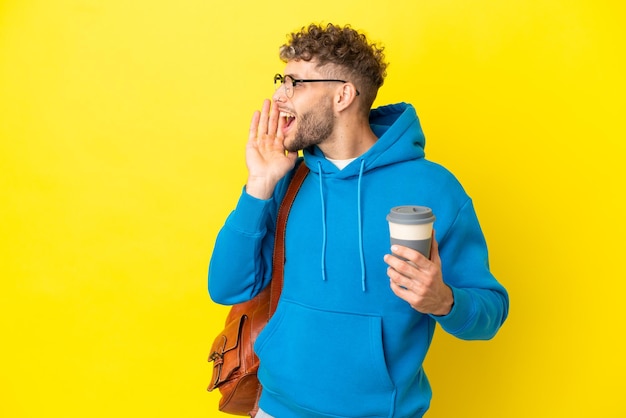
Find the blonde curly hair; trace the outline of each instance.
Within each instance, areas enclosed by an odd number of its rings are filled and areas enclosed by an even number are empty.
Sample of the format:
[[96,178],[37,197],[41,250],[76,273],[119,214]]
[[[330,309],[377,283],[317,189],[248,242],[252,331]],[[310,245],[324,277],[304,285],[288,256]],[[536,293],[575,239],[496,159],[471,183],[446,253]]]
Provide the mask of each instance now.
[[331,24],[324,26],[317,24],[312,24],[307,27],[302,27],[300,31],[291,33],[288,37],[288,42],[280,47],[280,59],[286,62],[293,60],[315,61],[318,67],[323,67],[327,76],[341,77],[353,83],[359,91],[365,106],[369,110],[375,100],[378,90],[383,85],[388,64],[385,62],[384,47],[369,41],[365,34],[353,29],[348,25],[342,27]]

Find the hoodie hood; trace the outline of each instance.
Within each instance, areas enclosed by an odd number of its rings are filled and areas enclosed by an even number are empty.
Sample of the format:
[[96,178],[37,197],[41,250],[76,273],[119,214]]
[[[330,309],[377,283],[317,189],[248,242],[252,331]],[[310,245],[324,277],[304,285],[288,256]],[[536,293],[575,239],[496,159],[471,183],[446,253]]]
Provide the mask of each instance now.
[[321,150],[316,146],[303,150],[305,162],[312,172],[319,173],[321,169],[325,176],[332,176],[338,178],[347,178],[358,176],[361,171],[366,172],[372,169],[404,161],[424,158],[425,138],[416,111],[412,105],[404,103],[383,106],[370,111],[370,124],[373,131],[378,138],[377,142],[366,152],[341,171],[332,163],[326,159]]

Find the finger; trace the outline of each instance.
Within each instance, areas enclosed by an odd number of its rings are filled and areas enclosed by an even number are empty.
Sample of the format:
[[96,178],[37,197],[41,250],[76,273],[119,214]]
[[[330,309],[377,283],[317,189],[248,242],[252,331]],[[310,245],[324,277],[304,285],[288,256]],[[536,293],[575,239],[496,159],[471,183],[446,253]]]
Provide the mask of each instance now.
[[424,255],[413,249],[400,245],[393,245],[391,248],[393,254],[410,262],[414,264],[418,268],[423,268],[427,266],[428,260]]
[[276,105],[272,106],[271,107],[269,117],[268,134],[273,135],[277,135],[277,131],[279,123],[279,113],[278,108]]
[[282,144],[284,139],[283,130],[285,120],[279,116],[278,117],[278,124],[276,134],[277,139],[278,139]]
[[263,103],[262,110],[261,109],[260,119],[257,132],[259,137],[268,133],[268,120],[270,108],[270,101],[266,98]]
[[390,282],[405,289],[410,288],[412,284],[412,280],[395,269],[390,266],[387,270],[387,274],[390,279]]
[[258,110],[254,112],[251,122],[249,132],[249,141],[253,142],[256,141],[258,128],[260,117],[260,113]]
[[394,254],[387,254],[385,255],[384,256],[384,261],[391,267],[395,269],[397,269],[401,268],[401,264],[403,263],[403,260]]
[[435,238],[435,231],[433,230],[431,246],[431,251],[430,260],[436,264],[437,264],[441,265],[441,261],[438,249],[438,243]]
[[402,299],[413,307],[419,302],[417,297],[412,291],[401,285],[390,280],[390,288],[395,295]]
[[399,297],[405,300],[409,297],[409,293],[410,293],[406,288],[393,281],[390,281],[390,287],[394,294],[395,294]]
[[[397,255],[385,255],[384,260],[390,267],[396,275],[400,276],[401,275],[410,278],[414,277],[418,272],[418,271],[414,263],[411,262],[398,257]],[[388,273],[389,276],[392,277],[392,275]]]

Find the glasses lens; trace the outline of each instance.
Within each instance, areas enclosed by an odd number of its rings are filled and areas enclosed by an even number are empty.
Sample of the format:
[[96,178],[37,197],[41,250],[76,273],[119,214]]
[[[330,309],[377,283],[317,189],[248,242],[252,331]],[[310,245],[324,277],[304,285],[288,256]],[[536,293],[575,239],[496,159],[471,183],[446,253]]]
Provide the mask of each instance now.
[[285,87],[285,91],[287,96],[290,98],[293,96],[293,86],[294,86],[293,82],[293,78],[289,76],[285,76],[283,79],[283,83]]

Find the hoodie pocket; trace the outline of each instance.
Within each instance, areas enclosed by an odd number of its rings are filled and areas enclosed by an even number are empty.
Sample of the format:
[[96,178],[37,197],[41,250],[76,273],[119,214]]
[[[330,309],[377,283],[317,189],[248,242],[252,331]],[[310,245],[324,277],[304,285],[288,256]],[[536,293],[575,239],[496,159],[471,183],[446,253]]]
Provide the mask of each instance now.
[[363,417],[389,417],[393,408],[395,389],[388,372],[383,351],[382,334],[382,321],[380,317],[323,311],[306,307],[283,300],[276,313],[257,340],[255,349],[260,359],[259,376],[263,384],[263,391],[289,409],[312,412],[322,416]]

